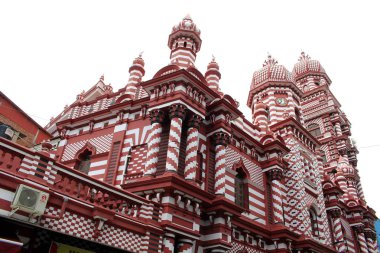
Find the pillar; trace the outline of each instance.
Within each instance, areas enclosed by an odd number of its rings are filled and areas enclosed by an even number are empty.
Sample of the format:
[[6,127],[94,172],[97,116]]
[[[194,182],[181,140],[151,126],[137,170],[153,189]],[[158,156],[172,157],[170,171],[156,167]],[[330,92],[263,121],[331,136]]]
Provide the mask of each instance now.
[[180,239],[178,245],[178,253],[192,253],[193,241],[188,239]]
[[342,134],[342,132],[341,127],[339,122],[338,121],[335,125],[335,131],[337,136],[341,136]]
[[329,210],[329,213],[331,217],[333,228],[334,241],[334,245],[338,252],[346,252],[347,250],[346,244],[345,244],[342,226],[340,216],[341,218],[341,210],[337,208],[335,209]]
[[162,125],[164,118],[164,113],[160,110],[151,110],[150,113],[151,127],[148,139],[148,148],[145,167],[144,174],[144,176],[154,176],[157,170],[158,158],[159,149],[161,138],[162,129]]
[[226,164],[226,146],[228,145],[229,141],[230,138],[228,134],[223,132],[219,132],[214,135],[215,145],[215,194],[224,195],[225,193],[225,184]]
[[282,170],[278,169],[272,169],[267,172],[268,177],[271,181],[272,199],[272,204],[274,220],[274,223],[280,223],[284,224],[283,207],[283,199],[282,184],[281,180],[283,175],[282,174]]
[[376,241],[376,233],[371,231],[367,231],[366,230],[365,235],[367,242],[368,248],[370,253],[378,253],[378,247]]
[[170,107],[169,117],[171,118],[170,128],[168,146],[166,164],[166,172],[172,172],[177,173],[178,169],[179,156],[181,136],[182,130],[182,122],[185,116],[185,111],[186,109],[184,105],[180,104],[175,104]]
[[184,175],[185,179],[191,181],[195,181],[197,169],[197,166],[202,166],[202,164],[197,164],[197,160],[199,140],[199,128],[201,120],[201,119],[202,118],[197,115],[193,114],[190,118],[188,123],[187,142],[186,151],[185,164]]
[[175,235],[171,233],[166,233],[164,236],[164,241],[163,253],[174,253],[175,241]]
[[360,226],[355,226],[355,230],[357,234],[358,242],[360,250],[361,253],[369,253],[365,237],[364,232],[364,226],[362,225],[358,225]]

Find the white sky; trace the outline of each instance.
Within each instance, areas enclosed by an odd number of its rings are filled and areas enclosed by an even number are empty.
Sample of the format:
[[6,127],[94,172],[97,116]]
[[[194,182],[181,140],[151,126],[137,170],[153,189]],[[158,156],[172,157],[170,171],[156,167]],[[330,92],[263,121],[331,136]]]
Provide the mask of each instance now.
[[377,157],[380,153],[380,137],[377,133],[380,123],[378,115],[380,83],[378,78],[380,51],[379,27],[380,21],[378,1],[193,1],[0,1],[0,89],[39,123],[45,125],[51,116],[59,114],[65,105],[73,102],[79,92],[92,87],[104,73],[106,83],[111,83],[115,91],[123,87],[129,78],[128,70],[134,58],[143,50],[146,67],[146,74],[143,80],[148,80],[162,67],[169,63],[169,50],[167,46],[167,39],[173,25],[177,24],[186,14],[190,15],[201,30],[203,43],[196,62],[197,69],[204,73],[213,53],[220,66],[222,77],[220,85],[223,92],[231,95],[240,102],[240,109],[250,118],[249,110],[245,105],[253,72],[261,67],[268,52],[291,71],[302,50],[321,63],[333,81],[331,88],[352,123],[352,132],[360,151],[358,165],[366,198],[370,206],[380,212],[380,201],[375,187],[379,180],[380,170]]

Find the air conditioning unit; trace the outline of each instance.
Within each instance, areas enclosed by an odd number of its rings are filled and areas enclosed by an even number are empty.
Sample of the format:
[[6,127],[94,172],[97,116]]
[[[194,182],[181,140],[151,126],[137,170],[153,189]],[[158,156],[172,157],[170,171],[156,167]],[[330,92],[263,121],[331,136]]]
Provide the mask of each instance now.
[[40,216],[44,213],[49,196],[49,194],[40,190],[38,190],[26,185],[20,184],[17,190],[15,195],[11,206],[12,210],[10,217],[14,213],[19,210],[30,213],[33,217]]

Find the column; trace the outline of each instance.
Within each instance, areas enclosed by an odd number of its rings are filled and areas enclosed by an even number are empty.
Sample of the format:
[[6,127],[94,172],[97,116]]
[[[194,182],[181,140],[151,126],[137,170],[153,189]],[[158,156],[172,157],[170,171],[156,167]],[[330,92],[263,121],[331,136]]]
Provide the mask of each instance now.
[[341,136],[342,135],[342,131],[341,128],[340,123],[337,122],[335,125],[335,131],[337,136]]
[[227,133],[221,132],[219,132],[214,135],[215,145],[215,194],[225,195],[225,183],[226,163],[226,147],[229,143],[230,137]]
[[355,230],[357,234],[358,242],[360,250],[361,253],[369,253],[367,245],[365,238],[364,231],[364,226],[362,225],[357,225],[359,226],[355,226]]
[[278,169],[272,169],[267,172],[268,177],[271,181],[272,199],[272,204],[274,220],[274,223],[280,223],[284,224],[283,207],[283,198],[282,185],[281,181],[283,174],[282,175],[282,170]]
[[177,173],[178,169],[179,156],[180,146],[182,127],[182,122],[185,116],[185,111],[186,109],[184,105],[180,104],[173,104],[170,108],[169,116],[171,120],[169,136],[167,156],[166,163],[166,172],[172,172]]
[[178,245],[178,253],[192,253],[193,241],[188,239],[180,239]]
[[186,180],[195,181],[197,169],[197,166],[203,166],[197,164],[197,159],[199,140],[199,128],[201,120],[201,119],[202,118],[197,115],[193,114],[190,118],[188,124],[187,141],[186,152],[185,163],[184,176]]
[[171,233],[166,233],[164,237],[163,248],[163,253],[172,253],[174,252],[175,242],[175,235]]
[[378,253],[378,251],[377,242],[375,245],[376,239],[376,233],[371,231],[367,231],[366,230],[365,235],[367,242],[368,248],[370,253]]
[[154,176],[156,172],[157,168],[158,160],[158,155],[161,138],[162,129],[162,125],[164,118],[164,113],[160,110],[152,110],[149,114],[151,122],[151,128],[148,139],[148,148],[144,173],[144,176]]
[[348,250],[347,249],[344,238],[342,226],[340,218],[341,216],[341,210],[337,208],[335,209],[329,210],[329,214],[330,214],[332,220],[333,230],[334,239],[334,243],[333,243],[338,252],[345,252]]

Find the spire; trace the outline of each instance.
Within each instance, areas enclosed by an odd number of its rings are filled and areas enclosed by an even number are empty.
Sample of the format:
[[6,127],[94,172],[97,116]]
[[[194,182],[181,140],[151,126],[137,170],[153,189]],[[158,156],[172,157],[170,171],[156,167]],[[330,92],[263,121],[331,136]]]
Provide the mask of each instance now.
[[301,51],[301,55],[298,60],[299,61],[307,61],[311,59],[312,58],[308,55],[306,55],[304,51]]
[[181,68],[186,68],[194,66],[197,52],[199,52],[201,46],[200,31],[195,24],[189,15],[186,15],[180,23],[172,28],[171,34],[169,35],[168,46],[171,50],[170,60],[171,64],[175,64]]
[[129,69],[130,76],[127,84],[125,94],[129,94],[131,99],[134,99],[138,87],[137,87],[145,73],[145,71],[144,67],[145,63],[142,57],[143,52],[141,52],[137,58],[135,58],[132,65]]
[[272,57],[268,52],[268,56],[266,60],[264,61],[263,66],[263,67],[277,65],[278,61],[276,59],[272,58]]
[[215,57],[216,56],[212,55],[212,61],[208,64],[206,73],[205,74],[205,78],[207,82],[209,88],[210,88],[216,92],[221,95],[224,94],[220,91],[219,84],[219,80],[221,79],[221,75],[219,70],[219,66],[217,62],[215,61]]

